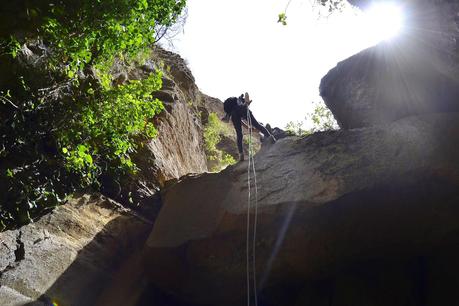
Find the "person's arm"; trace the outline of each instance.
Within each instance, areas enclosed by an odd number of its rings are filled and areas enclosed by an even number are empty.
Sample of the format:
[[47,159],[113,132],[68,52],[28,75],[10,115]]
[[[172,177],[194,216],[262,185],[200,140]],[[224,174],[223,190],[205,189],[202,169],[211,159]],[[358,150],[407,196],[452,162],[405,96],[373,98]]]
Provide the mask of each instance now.
[[250,100],[249,94],[246,92],[244,95],[245,104],[249,106],[251,104],[252,100]]

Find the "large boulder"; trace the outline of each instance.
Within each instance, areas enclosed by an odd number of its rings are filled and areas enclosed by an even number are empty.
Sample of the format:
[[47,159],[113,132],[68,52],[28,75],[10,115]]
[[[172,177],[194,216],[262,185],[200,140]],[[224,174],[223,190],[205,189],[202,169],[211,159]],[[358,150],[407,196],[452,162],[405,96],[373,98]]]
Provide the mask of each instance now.
[[[452,112],[459,111],[459,86],[458,51],[459,31],[458,23],[459,3],[451,1],[418,0],[420,1],[398,1],[405,11],[405,25],[402,34],[395,39],[383,42],[359,53],[341,62],[323,78],[320,87],[320,94],[342,128],[354,128],[388,123],[407,116],[435,112]],[[373,1],[362,0],[360,1],[351,1],[364,8]]]
[[[457,158],[459,151],[459,114],[432,114],[406,118],[383,127],[317,133],[304,138],[283,138],[273,145],[262,148],[255,158],[258,188],[256,255],[256,268],[259,290],[267,296],[276,292],[290,292],[299,284],[305,287],[297,305],[310,305],[303,301],[314,301],[320,293],[320,280],[330,278],[345,283],[347,277],[362,285],[377,267],[366,262],[378,258],[388,261],[432,254],[448,254],[451,245],[458,243],[459,191],[459,165]],[[186,301],[204,305],[241,305],[246,291],[246,230],[248,197],[247,161],[219,173],[186,177],[165,192],[164,204],[146,245],[145,261],[149,267],[149,277],[154,284]],[[391,301],[387,305],[421,305],[402,302],[412,298],[410,289],[423,290],[432,302],[424,305],[439,305],[436,287],[417,283],[417,270],[399,282],[396,275],[402,275],[407,266],[397,261],[397,265],[389,265],[395,272],[386,274],[388,285],[370,288],[375,291],[368,298],[362,286],[341,286],[341,298],[328,305],[380,305],[378,300]],[[389,290],[405,295],[406,299],[382,299]],[[339,294],[331,289],[321,301],[311,305],[321,305]],[[272,296],[267,305],[286,305],[296,301],[271,302],[276,299]],[[346,299],[346,292],[354,294],[354,299]],[[338,274],[344,269],[351,269],[351,273]],[[358,271],[363,270],[369,273],[365,278]],[[254,202],[255,190],[252,185],[252,206]],[[253,205],[250,210],[252,219],[255,211]],[[457,276],[453,284],[459,285]],[[360,270],[352,269],[354,263]]]

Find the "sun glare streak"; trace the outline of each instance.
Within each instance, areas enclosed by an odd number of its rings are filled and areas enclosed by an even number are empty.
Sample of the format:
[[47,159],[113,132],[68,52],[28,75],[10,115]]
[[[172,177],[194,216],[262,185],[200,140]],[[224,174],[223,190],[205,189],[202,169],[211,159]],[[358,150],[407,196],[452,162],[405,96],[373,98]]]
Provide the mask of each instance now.
[[400,33],[402,29],[404,20],[402,11],[401,7],[393,3],[389,2],[381,2],[373,5],[365,12],[365,16],[364,18],[366,26],[365,31],[368,31],[368,34],[374,36],[378,41],[389,40],[393,38]]
[[278,232],[278,235],[274,246],[272,250],[264,271],[260,281],[259,288],[263,288],[270,275],[271,270],[274,262],[280,250],[286,236],[287,231],[289,227],[296,209],[297,204],[295,203],[289,208],[281,227]]

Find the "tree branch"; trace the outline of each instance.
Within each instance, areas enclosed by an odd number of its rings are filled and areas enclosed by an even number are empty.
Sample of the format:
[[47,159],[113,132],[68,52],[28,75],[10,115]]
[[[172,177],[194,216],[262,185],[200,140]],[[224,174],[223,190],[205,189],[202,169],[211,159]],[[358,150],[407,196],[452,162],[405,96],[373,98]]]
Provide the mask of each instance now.
[[16,109],[19,109],[19,107],[10,100],[7,98],[3,96],[0,96],[0,101],[1,99],[4,103],[8,103]]

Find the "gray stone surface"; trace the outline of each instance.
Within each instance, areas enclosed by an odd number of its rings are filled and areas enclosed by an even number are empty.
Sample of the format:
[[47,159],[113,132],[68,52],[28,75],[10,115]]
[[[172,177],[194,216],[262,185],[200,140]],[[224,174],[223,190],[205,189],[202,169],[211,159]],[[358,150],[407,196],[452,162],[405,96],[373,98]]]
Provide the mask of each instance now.
[[[432,250],[438,244],[447,244],[457,240],[453,235],[458,229],[459,209],[454,204],[459,197],[459,165],[457,158],[459,151],[459,118],[457,114],[432,114],[402,119],[384,127],[316,133],[304,138],[284,138],[271,146],[262,148],[256,157],[258,189],[257,271],[263,287],[288,281],[320,277],[349,262],[378,255],[387,258],[404,254],[415,254],[420,250]],[[245,264],[247,196],[247,163],[243,162],[218,174],[206,174],[185,178],[165,192],[164,204],[147,243],[145,259],[150,265],[150,277],[160,288],[174,292],[184,300],[217,305],[223,301],[236,302],[245,292]]]
[[43,298],[58,302],[59,305],[94,305],[97,299],[107,285],[122,262],[128,258],[133,250],[141,246],[152,225],[108,199],[95,195],[84,195],[71,199],[69,203],[56,209],[36,222],[17,229],[0,233],[0,261],[1,265],[0,276],[0,298],[3,305],[15,305],[24,301],[34,301]]
[[[6,306],[21,306],[26,304],[30,305],[39,306],[44,305],[40,302],[35,302],[30,298],[23,295],[12,289],[5,286],[1,286],[0,289],[0,297],[1,305]],[[35,303],[33,304],[27,304],[29,303]]]

